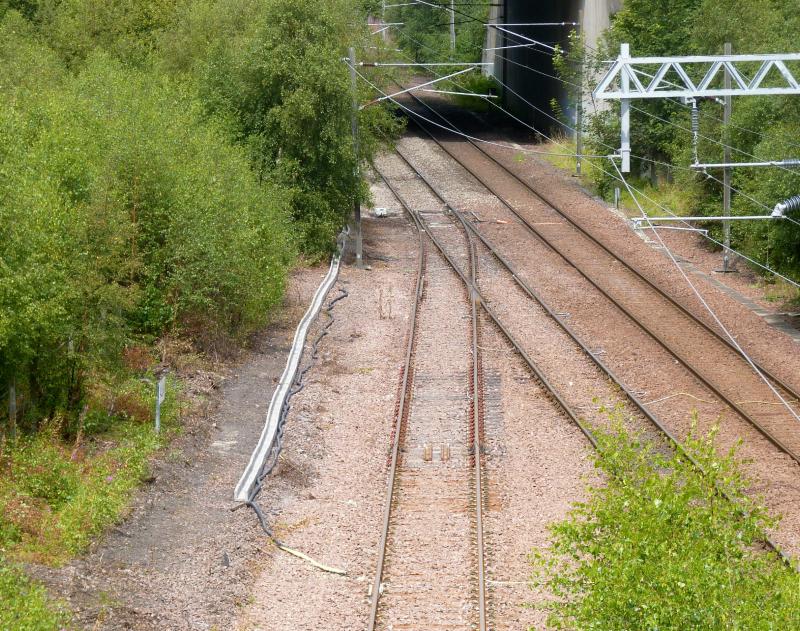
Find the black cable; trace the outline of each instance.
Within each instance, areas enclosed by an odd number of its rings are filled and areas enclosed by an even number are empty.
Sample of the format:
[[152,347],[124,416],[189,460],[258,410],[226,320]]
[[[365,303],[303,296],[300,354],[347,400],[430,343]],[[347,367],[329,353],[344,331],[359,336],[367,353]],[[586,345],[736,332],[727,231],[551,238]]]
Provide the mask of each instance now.
[[248,496],[248,500],[244,504],[254,511],[263,530],[278,547],[284,546],[275,536],[268,526],[266,517],[256,500],[262,489],[265,480],[272,472],[277,464],[279,456],[282,450],[286,423],[290,407],[290,399],[304,389],[305,385],[304,380],[306,375],[317,362],[320,343],[328,334],[335,321],[332,311],[338,302],[349,296],[346,289],[339,287],[340,295],[330,301],[324,311],[328,320],[312,344],[309,362],[297,375],[288,394],[282,405],[275,441]]

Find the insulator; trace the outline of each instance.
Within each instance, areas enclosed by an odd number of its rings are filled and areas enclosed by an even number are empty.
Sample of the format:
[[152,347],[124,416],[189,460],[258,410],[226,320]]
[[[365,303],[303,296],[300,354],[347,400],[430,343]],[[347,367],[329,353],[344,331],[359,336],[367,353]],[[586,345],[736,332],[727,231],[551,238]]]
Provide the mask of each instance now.
[[691,116],[691,120],[692,130],[694,134],[699,134],[700,116],[699,109],[696,102],[692,106]]
[[772,216],[774,218],[779,218],[784,217],[787,213],[800,210],[800,195],[796,195],[782,202],[778,203],[773,211]]
[[796,211],[800,210],[800,195],[796,195],[788,199],[783,202],[784,212],[789,212]]

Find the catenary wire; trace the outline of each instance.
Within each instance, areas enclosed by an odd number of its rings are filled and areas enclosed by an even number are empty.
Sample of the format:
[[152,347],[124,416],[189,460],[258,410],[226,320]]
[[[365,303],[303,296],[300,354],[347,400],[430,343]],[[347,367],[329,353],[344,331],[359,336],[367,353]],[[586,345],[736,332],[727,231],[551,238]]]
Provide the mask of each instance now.
[[[684,225],[693,229],[691,224],[680,217],[642,191],[625,182],[612,173],[592,162],[591,158],[605,159],[609,156],[599,156],[587,154],[581,154],[581,158],[586,160],[587,164],[608,176],[629,186],[639,194]],[[764,264],[732,248],[726,246],[706,233],[700,232],[703,237],[718,246],[724,248],[761,269],[787,282],[793,286],[800,288],[799,283]],[[398,102],[395,102],[398,106],[413,115],[423,119],[438,127],[455,134],[487,144],[493,144],[499,147],[519,151],[519,147],[514,147],[470,136],[462,132],[438,113],[436,114],[449,124],[449,128],[443,126],[422,116]],[[639,156],[631,156],[638,159],[664,165],[674,169],[692,171],[692,169],[657,161]],[[519,121],[554,144],[567,148],[565,144],[554,139],[524,122]],[[563,154],[547,152],[537,152],[533,150],[523,150],[523,152],[544,155],[553,155],[563,157],[578,157],[578,154]],[[359,73],[360,77],[381,94],[385,94],[374,84]],[[551,116],[556,122],[569,129],[575,132],[575,129]],[[790,217],[784,216],[792,223],[800,225],[800,223]],[[539,109],[529,103],[526,99],[522,99],[534,108]],[[462,89],[469,90],[469,89],[459,84]],[[505,111],[496,104],[492,103],[501,110]],[[431,107],[425,104],[430,110],[434,111]],[[612,147],[601,143],[608,148]],[[529,66],[523,66],[531,70]],[[770,211],[769,207],[764,206]],[[560,80],[556,77],[551,77]],[[512,115],[513,118],[518,119]]]
[[[741,346],[736,338],[726,327],[678,262],[674,255],[661,237],[657,230],[653,230],[660,244],[693,292],[720,328],[751,367],[796,420],[800,422],[800,416],[778,391],[771,382],[761,371],[747,353]],[[609,158],[618,175],[642,214],[642,218],[653,228],[649,217],[639,203],[633,191],[628,185],[627,181],[614,160]]]
[[[653,199],[649,195],[627,183],[611,172],[594,163],[590,158],[598,156],[580,156],[586,159],[587,164],[596,169],[631,188],[679,222],[691,228],[691,224],[660,203]],[[769,273],[784,280],[795,287],[800,288],[800,283],[786,276],[766,265],[732,248],[726,246],[706,233],[700,232],[702,236],[716,245],[727,249],[736,255]],[[453,124],[423,101],[424,105],[438,116],[447,122],[450,127],[445,127],[436,123],[401,105],[408,112],[447,131],[472,139],[473,138],[458,130]],[[549,137],[541,132],[537,132],[554,144],[566,147],[565,144]],[[518,147],[512,147],[488,141],[483,141],[488,144],[495,144],[504,148],[511,148],[518,152]],[[576,157],[574,154],[566,157]],[[602,156],[603,160],[609,156]],[[793,222],[798,223],[788,217]]]

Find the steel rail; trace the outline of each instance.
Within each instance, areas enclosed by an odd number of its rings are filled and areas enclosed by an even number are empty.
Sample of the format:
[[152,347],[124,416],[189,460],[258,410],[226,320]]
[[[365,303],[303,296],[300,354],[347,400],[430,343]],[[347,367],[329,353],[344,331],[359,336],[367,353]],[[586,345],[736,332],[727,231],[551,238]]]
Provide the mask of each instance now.
[[656,418],[634,392],[629,389],[609,366],[588,347],[570,325],[562,318],[544,300],[541,295],[528,284],[520,275],[516,269],[497,249],[480,230],[464,218],[464,213],[445,198],[443,192],[439,189],[415,167],[400,149],[396,147],[395,152],[447,208],[452,211],[466,229],[477,237],[489,251],[509,273],[517,285],[528,297],[536,302],[552,320],[556,322],[578,346],[581,350],[626,396],[651,424],[669,440],[680,452],[699,466],[692,456],[686,452],[678,440],[661,421]]
[[[470,139],[466,139],[471,145],[532,193],[549,207],[556,212],[587,238],[621,263],[626,268],[655,291],[737,354],[740,353],[733,344],[715,329],[697,316],[688,308],[636,269],[636,267],[614,251],[575,220],[548,197],[535,189],[527,182],[501,162]],[[782,388],[800,403],[800,392],[761,364],[754,361],[757,368],[766,376]],[[494,193],[491,187],[487,186],[483,179],[476,175],[457,158],[444,148],[431,132],[417,121],[414,122],[427,134],[447,153],[475,177],[481,184]],[[417,95],[410,95],[419,103],[427,106]],[[441,118],[438,112],[432,110]]]
[[[473,439],[472,443],[476,505],[476,540],[478,571],[479,625],[479,631],[487,631],[485,570],[483,524],[482,455],[483,450],[481,440],[482,389],[479,350],[479,328],[478,305],[477,297],[474,291],[469,291],[471,308],[472,370],[472,429]],[[466,232],[468,243],[470,277],[473,287],[477,287],[477,256],[474,241],[470,233]]]
[[396,486],[398,462],[403,430],[409,411],[408,403],[413,385],[414,372],[412,366],[417,337],[418,310],[424,291],[424,278],[426,263],[426,254],[425,243],[422,232],[418,230],[417,279],[415,289],[415,295],[411,310],[410,321],[399,400],[395,421],[388,480],[376,569],[372,590],[372,597],[368,630],[374,631],[376,625],[391,519],[393,502]]
[[[480,426],[481,402],[481,380],[479,364],[478,322],[478,312],[477,307],[481,298],[476,294],[474,282],[466,282],[465,285],[470,299],[472,320],[471,319],[472,363],[471,379],[472,397],[472,437],[473,465],[476,506],[476,552],[478,568],[478,591],[479,631],[487,631],[486,583],[485,576],[485,555],[483,529],[483,488],[482,451]],[[421,217],[409,207],[384,175],[378,171],[380,176],[411,217],[416,225],[421,244],[423,234],[427,234],[450,265],[462,280],[466,280],[450,257],[433,237]],[[468,249],[472,279],[477,275],[476,257],[471,237],[468,241]],[[384,524],[386,537],[382,537],[382,546],[380,556],[380,570],[382,571],[383,560],[388,533],[389,513],[387,510]],[[373,591],[373,603],[369,629],[373,631],[377,616],[377,601]],[[375,583],[379,586],[378,578]],[[408,356],[409,363],[412,358]]]
[[586,425],[552,385],[536,363],[524,350],[519,342],[497,316],[480,291],[468,278],[435,236],[431,232],[424,220],[419,213],[413,210],[397,189],[377,167],[373,167],[378,175],[393,194],[403,208],[422,232],[425,233],[469,291],[474,292],[477,301],[492,322],[496,326],[519,355],[563,411],[569,416],[571,421],[579,428],[593,446],[597,448],[598,444],[590,428]]
[[[464,228],[465,232],[474,234],[510,274],[517,285],[534,301],[561,327],[583,352],[625,395],[642,415],[646,418],[679,454],[685,458],[703,476],[707,475],[703,466],[692,456],[662,422],[648,410],[644,404],[601,359],[594,354],[583,342],[574,330],[545,302],[541,296],[522,279],[514,268],[479,230],[464,218],[463,213],[449,202],[438,188],[415,167],[399,149],[395,148],[396,153],[415,174],[456,217]],[[516,351],[520,354],[542,383],[554,396],[559,404],[578,425],[594,448],[599,451],[599,446],[591,431],[580,422],[547,379],[543,378],[522,349],[513,339],[500,322],[490,313],[495,324],[501,329]],[[787,566],[794,568],[794,561],[770,537],[765,535],[764,544],[778,555]],[[379,170],[378,173],[404,208],[413,218],[413,213],[384,175]],[[721,497],[734,504],[736,503],[726,490],[717,486],[716,488]],[[488,307],[475,286],[473,290],[488,313]],[[449,263],[462,278],[466,282],[454,263],[443,253]],[[434,237],[430,234],[431,241],[442,251]]]
[[[428,130],[419,121],[414,121],[437,145],[498,199],[528,230],[578,272],[585,279],[632,321],[678,361],[699,380],[778,449],[800,464],[800,455],[782,441],[739,405],[726,395],[658,334],[640,320],[618,300],[613,297],[605,290],[575,262],[548,239],[516,209],[505,197],[450,151]],[[562,211],[556,207],[498,161],[475,145],[470,141],[473,146],[521,183],[546,204],[565,218],[581,232],[610,255],[621,262],[627,269],[676,306],[693,321],[703,326],[705,330],[712,333],[738,355],[738,351],[715,331],[695,316],[628,264],[623,258],[619,257],[572,220]],[[800,399],[800,395],[757,363],[756,364],[761,371],[796,398]]]

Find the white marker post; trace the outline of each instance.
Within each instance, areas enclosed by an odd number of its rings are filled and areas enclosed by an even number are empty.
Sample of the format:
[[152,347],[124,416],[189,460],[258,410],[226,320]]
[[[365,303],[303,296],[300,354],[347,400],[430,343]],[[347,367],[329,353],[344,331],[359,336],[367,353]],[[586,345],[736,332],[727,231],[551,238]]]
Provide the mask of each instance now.
[[156,391],[155,420],[155,430],[156,434],[160,434],[161,416],[161,406],[165,400],[166,396],[166,388],[167,372],[165,371],[160,377],[157,384]]

